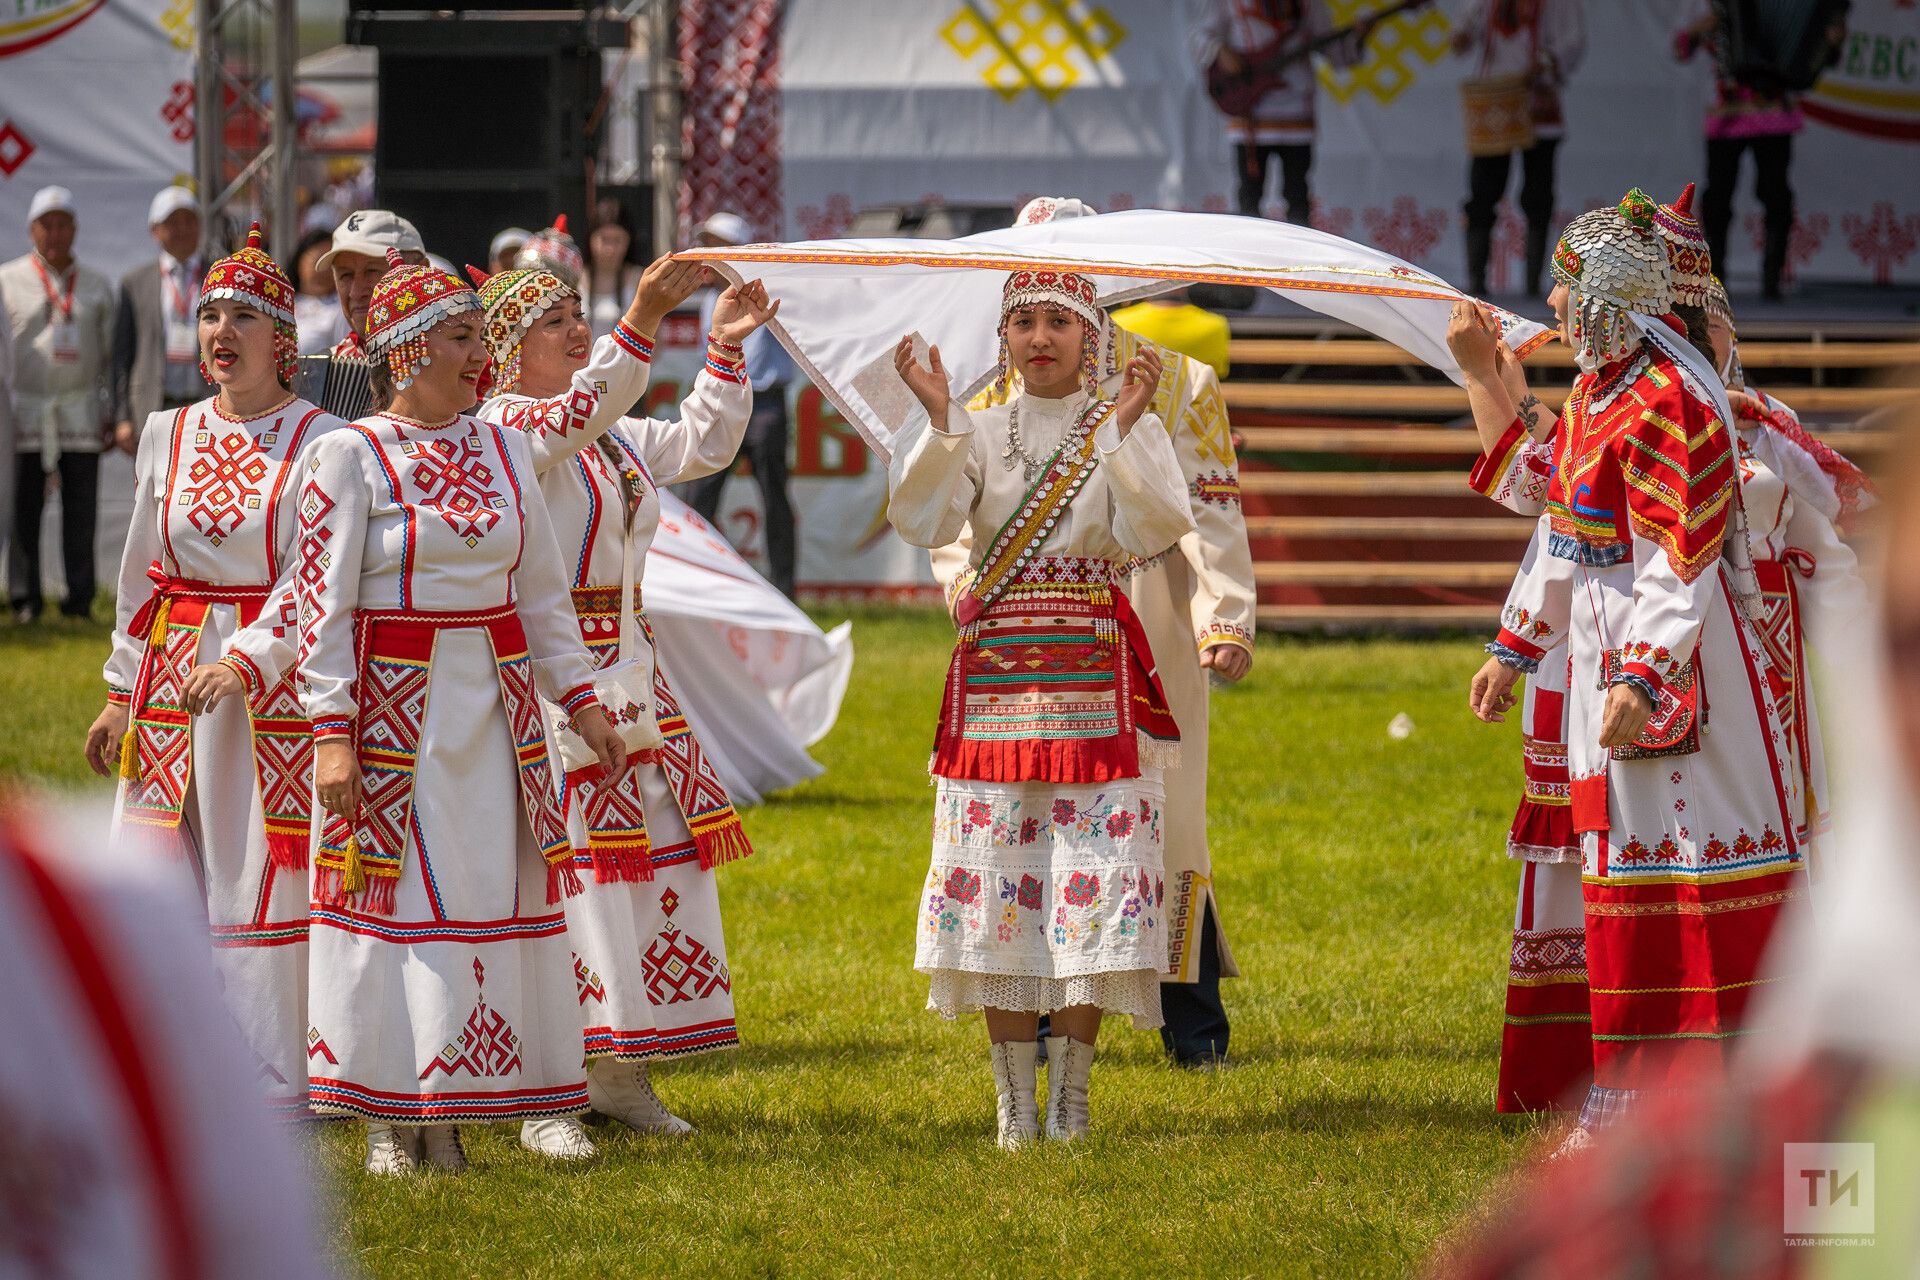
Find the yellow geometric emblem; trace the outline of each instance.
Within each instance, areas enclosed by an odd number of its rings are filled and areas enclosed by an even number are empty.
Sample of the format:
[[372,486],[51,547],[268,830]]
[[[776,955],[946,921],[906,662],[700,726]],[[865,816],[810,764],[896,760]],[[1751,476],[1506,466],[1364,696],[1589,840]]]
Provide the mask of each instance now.
[[[1397,15],[1376,27],[1366,46],[1364,59],[1349,68],[1336,69],[1323,62],[1318,69],[1319,80],[1335,101],[1344,104],[1363,92],[1385,104],[1390,103],[1417,79],[1419,63],[1435,63],[1449,53],[1451,22],[1440,6],[1425,6]],[[1380,8],[1376,0],[1329,0],[1335,26],[1344,25]]]
[[1102,6],[1090,6],[1082,0],[966,0],[941,29],[941,37],[960,57],[973,64],[981,54],[987,55],[980,77],[1005,100],[1012,101],[1029,87],[1051,102],[1082,79],[1096,71],[1100,62],[1126,39],[1128,33]]
[[168,34],[171,43],[179,50],[188,51],[194,47],[196,35],[195,0],[172,0],[160,18],[160,24]]

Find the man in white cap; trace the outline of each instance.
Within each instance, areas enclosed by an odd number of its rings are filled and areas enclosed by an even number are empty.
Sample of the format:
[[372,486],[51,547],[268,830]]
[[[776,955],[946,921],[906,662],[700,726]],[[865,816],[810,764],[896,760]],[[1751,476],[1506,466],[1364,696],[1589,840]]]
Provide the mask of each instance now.
[[[787,487],[789,424],[787,393],[797,373],[790,357],[770,331],[763,326],[743,340],[744,367],[752,392],[752,411],[739,455],[747,459],[762,499],[769,581],[790,599],[796,595],[796,526]],[[697,246],[746,245],[756,238],[743,217],[723,210],[710,216],[694,231]],[[729,468],[684,486],[686,500],[709,524],[721,528],[716,518]],[[716,294],[710,290],[701,307],[701,332],[710,331]]]
[[[1237,461],[1217,374],[1209,364],[1158,346],[1163,374],[1150,406],[1169,430],[1187,482],[1196,528],[1158,558],[1134,564],[1123,586],[1147,632],[1156,667],[1181,733],[1181,763],[1166,770],[1165,842],[1167,966],[1162,975],[1163,1043],[1170,1056],[1181,1065],[1205,1070],[1225,1063],[1230,1027],[1220,994],[1220,977],[1239,975],[1218,916],[1206,820],[1209,677],[1236,682],[1248,672],[1252,662],[1255,593],[1250,552],[1240,501]],[[1114,395],[1133,356],[1153,343],[1116,325],[1101,365],[1102,394]],[[1028,226],[1093,215],[1097,211],[1076,198],[1042,196],[1023,206],[1015,226]],[[932,570],[944,589],[967,563],[968,547],[963,543],[933,551]],[[996,402],[991,387],[975,403]],[[1020,393],[1016,375],[1004,396]]]
[[532,236],[532,231],[516,226],[511,226],[499,232],[492,240],[489,247],[489,272],[495,274],[513,268],[519,252]]
[[63,557],[67,589],[63,613],[84,617],[90,610],[96,582],[95,537],[99,458],[111,428],[109,369],[116,298],[111,279],[76,262],[73,250],[77,224],[72,193],[53,185],[37,191],[28,208],[32,252],[0,266],[0,301],[10,325],[15,367],[13,384],[18,470],[13,532],[18,574],[12,602],[21,621],[37,618],[43,604],[40,564],[40,535],[45,494],[57,475],[61,497]]
[[176,184],[159,191],[150,204],[147,226],[160,251],[158,259],[136,268],[123,277],[114,334],[112,388],[116,446],[131,456],[139,431],[153,412],[182,407],[211,395],[214,388],[200,376],[196,304],[206,266],[199,251],[202,224],[200,206],[192,192]]
[[409,221],[388,210],[358,210],[348,215],[334,232],[330,250],[315,263],[317,272],[332,268],[337,297],[350,329],[328,355],[300,358],[293,391],[327,411],[350,421],[373,412],[364,345],[367,313],[375,285],[388,268],[386,250],[396,248],[409,263],[425,264],[428,260],[420,234]]

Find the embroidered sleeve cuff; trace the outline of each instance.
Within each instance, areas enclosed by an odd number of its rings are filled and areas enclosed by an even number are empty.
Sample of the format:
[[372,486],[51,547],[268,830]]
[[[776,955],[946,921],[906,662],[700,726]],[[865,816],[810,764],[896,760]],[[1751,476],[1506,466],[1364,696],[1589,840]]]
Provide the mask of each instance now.
[[720,380],[734,384],[745,382],[744,356],[741,348],[710,339],[705,364],[706,370]]
[[131,704],[131,691],[117,686],[108,685],[107,700],[109,704],[125,706]]
[[569,717],[575,716],[589,705],[597,705],[594,688],[590,685],[583,685],[571,691],[561,699],[561,705]]
[[1537,656],[1528,656],[1497,640],[1486,645],[1486,651],[1503,665],[1521,672],[1530,674],[1537,671],[1541,659]]
[[350,737],[352,733],[352,720],[346,717],[328,717],[315,719],[311,722],[313,736],[316,741]]
[[1492,449],[1477,458],[1469,474],[1468,484],[1477,492],[1490,498],[1496,493],[1501,479],[1508,474],[1520,449],[1530,435],[1524,420],[1516,416],[1503,433]]
[[1613,678],[1611,684],[1629,683],[1644,692],[1651,702],[1657,703],[1664,681],[1657,671],[1650,665],[1638,662],[1625,662]]
[[1253,647],[1253,636],[1248,628],[1234,624],[1217,621],[1210,624],[1196,635],[1197,647],[1202,650],[1221,644],[1234,644],[1251,651]]
[[611,335],[617,346],[627,354],[643,363],[650,363],[654,353],[654,345],[651,340],[641,335],[623,320],[616,323]]
[[242,653],[235,651],[227,654],[219,660],[219,664],[229,668],[239,675],[246,687],[250,696],[257,697],[264,691],[266,682],[263,674],[252,660]]
[[1512,631],[1507,626],[1501,626],[1496,637],[1496,643],[1502,647],[1523,657],[1536,664],[1544,656],[1545,650],[1542,646]]

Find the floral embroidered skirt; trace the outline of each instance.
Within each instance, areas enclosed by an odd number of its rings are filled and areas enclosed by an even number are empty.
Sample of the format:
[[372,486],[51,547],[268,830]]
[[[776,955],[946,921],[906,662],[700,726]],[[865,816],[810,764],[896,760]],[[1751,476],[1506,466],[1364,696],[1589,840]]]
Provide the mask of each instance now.
[[1140,777],[1103,784],[1006,783],[937,778],[931,864],[921,901],[915,968],[932,980],[928,1007],[950,1018],[988,1008],[1042,1012],[1089,1003],[1132,1018],[1137,1029],[1161,1026],[1159,978],[1166,961],[1163,859],[1164,794],[1159,769],[1147,768]]

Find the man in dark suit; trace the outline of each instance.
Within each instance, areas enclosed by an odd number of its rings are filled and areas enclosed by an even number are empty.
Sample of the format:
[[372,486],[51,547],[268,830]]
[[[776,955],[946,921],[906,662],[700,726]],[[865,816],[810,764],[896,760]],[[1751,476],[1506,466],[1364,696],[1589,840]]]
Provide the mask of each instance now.
[[136,268],[123,277],[114,335],[112,366],[112,398],[116,446],[130,455],[150,413],[197,402],[215,390],[199,374],[196,303],[205,269],[198,250],[201,231],[200,206],[191,191],[172,185],[155,196],[149,210],[149,229],[160,250],[158,259]]

